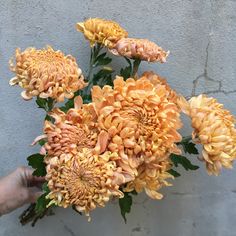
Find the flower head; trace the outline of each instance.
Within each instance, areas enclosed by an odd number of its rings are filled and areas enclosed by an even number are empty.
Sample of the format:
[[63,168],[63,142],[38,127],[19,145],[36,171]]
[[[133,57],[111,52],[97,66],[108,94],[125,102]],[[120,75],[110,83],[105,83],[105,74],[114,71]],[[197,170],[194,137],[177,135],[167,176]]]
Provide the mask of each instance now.
[[92,92],[92,98],[98,118],[98,125],[99,129],[104,130],[108,133],[110,138],[108,146],[108,150],[118,153],[120,159],[116,160],[117,164],[134,177],[138,175],[137,168],[144,163],[148,164],[159,159],[168,158],[170,153],[178,153],[180,152],[175,143],[181,140],[181,136],[177,131],[181,126],[179,111],[177,105],[168,100],[169,93],[164,86],[160,84],[155,86],[146,78],[135,80],[131,78],[125,81],[122,77],[117,77],[114,81],[114,90],[109,86],[105,86],[101,89],[99,86],[94,86]]
[[169,170],[171,166],[170,162],[167,160],[163,161],[158,161],[158,163],[153,163],[148,165],[144,164],[141,165],[138,169],[138,175],[135,179],[135,180],[128,183],[124,189],[124,191],[129,192],[133,191],[134,190],[139,193],[145,190],[146,193],[150,198],[158,200],[162,199],[163,195],[162,194],[158,192],[163,186],[171,186],[171,184],[167,182],[166,178],[167,179],[172,178],[174,177],[168,173],[167,170]]
[[162,63],[167,61],[166,60],[166,59],[170,52],[166,52],[160,47],[153,42],[152,42],[147,39],[126,38],[121,38],[116,44],[110,51],[115,55],[118,55],[126,57],[133,59],[138,59],[150,62],[156,62],[158,61]]
[[128,33],[117,23],[113,21],[101,19],[102,18],[90,18],[83,22],[77,23],[77,29],[83,33],[86,39],[90,40],[90,46],[94,46],[95,43],[99,43],[104,45],[109,48],[112,48],[115,44],[120,39],[128,36]]
[[232,164],[236,157],[236,137],[235,120],[228,110],[224,109],[222,104],[218,103],[216,99],[208,97],[204,95],[200,95],[196,97],[193,97],[187,102],[183,97],[179,99],[179,104],[184,113],[190,116],[194,130],[192,135],[195,142],[203,144],[203,148],[202,155],[203,159],[206,163],[206,167],[209,174],[213,174],[218,175],[222,167],[228,168],[232,168]]
[[66,207],[73,205],[79,212],[83,212],[89,216],[89,212],[97,207],[104,207],[106,202],[113,196],[118,197],[123,197],[123,193],[119,190],[119,186],[116,182],[116,172],[119,172],[114,161],[110,161],[110,159],[114,154],[107,152],[101,155],[93,154],[90,149],[84,148],[74,156],[67,160],[61,159],[58,157],[51,158],[47,165],[47,172],[46,179],[48,182],[48,186],[51,191],[47,197],[52,200],[49,204],[55,204],[59,206]]
[[153,85],[158,87],[162,85],[162,87],[163,85],[168,93],[168,100],[176,104],[177,104],[178,99],[179,97],[177,93],[170,87],[165,79],[151,71],[145,71],[141,77],[142,78],[147,78]]
[[52,98],[58,101],[63,101],[65,96],[67,98],[72,98],[77,90],[81,89],[86,86],[85,82],[84,82],[82,73],[76,62],[75,58],[70,55],[65,56],[62,52],[58,51],[54,51],[51,47],[47,47],[46,49],[38,50],[34,48],[27,48],[25,51],[21,52],[20,49],[16,49],[15,59],[16,63],[14,66],[13,60],[14,59],[10,60],[10,67],[13,72],[17,75],[10,81],[10,85],[15,85],[17,84],[24,89],[26,90],[22,92],[22,97],[27,100],[31,99],[34,96],[38,96],[42,98]]
[[98,132],[97,125],[97,118],[94,110],[92,104],[84,105],[82,107],[82,98],[77,96],[75,103],[75,108],[70,110],[66,113],[57,108],[48,114],[55,119],[54,123],[49,121],[45,121],[44,132],[47,138],[47,143],[45,143],[44,147],[46,150],[49,158],[56,156],[61,156],[66,159],[70,159],[71,157],[75,155],[84,148],[92,149],[96,149],[97,153],[103,152],[106,148],[108,137],[105,132]]

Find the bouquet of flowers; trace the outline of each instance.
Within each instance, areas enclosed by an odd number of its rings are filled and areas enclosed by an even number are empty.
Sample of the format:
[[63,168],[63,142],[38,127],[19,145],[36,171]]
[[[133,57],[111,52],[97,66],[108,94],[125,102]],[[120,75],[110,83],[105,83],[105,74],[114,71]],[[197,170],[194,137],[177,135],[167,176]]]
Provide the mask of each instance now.
[[[85,214],[90,221],[90,212],[97,207],[104,207],[109,200],[118,198],[122,216],[126,220],[126,213],[130,213],[132,202],[132,196],[144,191],[150,198],[159,200],[163,197],[159,190],[165,186],[171,186],[170,180],[180,176],[177,169],[180,165],[186,170],[196,170],[200,167],[193,164],[184,154],[192,154],[205,163],[208,174],[218,175],[222,168],[231,168],[236,155],[236,139],[235,118],[216,99],[201,95],[187,99],[175,92],[168,84],[164,78],[153,72],[148,71],[139,76],[138,70],[142,61],[164,63],[169,54],[156,44],[146,39],[129,38],[126,30],[121,27],[118,23],[98,18],[90,18],[81,23],[77,23],[77,30],[83,33],[91,47],[91,52],[88,72],[85,77],[73,56],[64,54],[60,51],[56,51],[50,46],[43,49],[28,48],[23,51],[16,49],[15,57],[10,60],[10,69],[15,73],[15,77],[10,80],[10,85],[19,85],[24,91],[20,94],[26,101],[35,97],[38,107],[46,111],[43,133],[34,140],[33,145],[41,145],[40,152],[28,157],[28,164],[35,169],[34,176],[45,176],[46,181],[43,187],[43,193],[38,199],[36,203],[30,205],[20,217],[21,224],[25,224],[31,221],[33,226],[39,218],[49,214],[54,207],[71,207],[80,214]],[[183,126],[180,117],[181,111],[191,118],[193,131],[191,136],[182,137],[178,130]],[[127,66],[116,73],[111,66],[111,60],[109,53],[122,57],[126,60]],[[202,148],[199,154],[196,144],[200,144]]]

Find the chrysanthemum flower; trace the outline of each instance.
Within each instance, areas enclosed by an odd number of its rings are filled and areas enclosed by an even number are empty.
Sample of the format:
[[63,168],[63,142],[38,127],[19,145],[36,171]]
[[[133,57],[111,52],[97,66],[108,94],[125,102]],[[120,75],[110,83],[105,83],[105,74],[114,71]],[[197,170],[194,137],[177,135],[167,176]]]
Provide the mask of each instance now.
[[34,96],[38,96],[42,98],[51,98],[55,99],[60,102],[64,100],[64,97],[68,98],[72,98],[77,90],[81,89],[86,86],[83,77],[81,69],[77,65],[75,58],[70,55],[65,56],[61,51],[55,51],[50,47],[45,48],[47,49],[38,50],[34,48],[27,48],[25,51],[21,52],[20,49],[16,49],[15,58],[16,62],[15,65],[12,58],[10,61],[10,68],[17,76],[10,80],[10,85],[18,85],[26,90],[21,93],[23,99],[28,100]]
[[82,101],[81,97],[77,97],[75,103],[76,108],[70,110],[66,113],[57,108],[48,114],[55,119],[54,123],[46,120],[44,128],[44,132],[47,138],[47,142],[44,146],[50,159],[50,157],[62,155],[65,159],[70,158],[84,148],[96,149],[99,153],[105,150],[107,145],[108,135],[104,132],[98,133],[97,125],[96,120],[97,118],[94,110],[92,104],[85,105],[84,104],[82,108]]
[[89,216],[89,212],[97,207],[104,207],[106,202],[113,196],[118,198],[123,197],[123,193],[119,189],[116,179],[116,174],[119,174],[119,169],[117,169],[114,161],[110,161],[111,157],[117,155],[106,151],[104,154],[100,155],[93,154],[90,149],[84,148],[74,156],[66,160],[55,157],[50,159],[47,166],[47,173],[46,178],[50,192],[47,198],[51,199],[49,205],[54,204],[64,207],[74,205],[77,210],[84,213]]
[[166,181],[171,178],[173,179],[173,176],[171,175],[167,172],[171,167],[170,161],[166,160],[162,161],[158,159],[158,162],[154,162],[148,165],[146,164],[142,164],[138,169],[138,175],[135,179],[135,180],[128,183],[124,189],[124,191],[129,192],[130,192],[134,190],[139,193],[145,190],[146,193],[150,198],[158,200],[162,199],[163,195],[162,194],[158,192],[163,186],[169,186],[173,185]]
[[146,78],[135,80],[131,78],[125,81],[122,77],[117,77],[114,81],[114,90],[109,86],[105,86],[101,89],[99,86],[94,86],[92,92],[92,98],[98,117],[98,122],[99,128],[108,132],[110,137],[108,150],[118,152],[120,160],[116,163],[133,176],[137,176],[137,168],[143,163],[149,163],[160,158],[168,158],[170,153],[181,153],[175,143],[181,141],[181,136],[177,131],[181,126],[179,111],[177,105],[168,100],[169,93],[163,85],[154,85]]
[[218,103],[216,99],[212,98],[209,98],[204,95],[200,95],[192,98],[187,102],[183,97],[179,99],[179,104],[184,113],[191,117],[192,122],[192,126],[194,129],[192,136],[195,141],[203,145],[202,158],[206,163],[206,167],[209,174],[213,174],[218,175],[222,167],[228,168],[232,168],[232,164],[236,157],[236,137],[235,120],[228,110],[224,109],[222,104]]
[[89,40],[92,47],[95,43],[99,43],[104,45],[109,48],[112,48],[115,44],[120,39],[128,36],[128,33],[117,23],[113,21],[101,19],[102,18],[90,18],[83,22],[77,23],[77,27],[78,31],[80,31],[84,34],[85,38]]
[[126,38],[121,38],[116,44],[110,51],[115,55],[118,55],[126,57],[133,59],[138,59],[150,62],[156,62],[158,61],[162,63],[167,61],[166,60],[166,59],[169,54],[169,52],[165,52],[163,49],[153,42],[152,42],[147,39]]
[[145,71],[141,77],[142,78],[144,77],[151,81],[152,84],[157,87],[161,85],[165,87],[169,94],[168,96],[168,100],[176,104],[179,97],[177,93],[170,87],[165,79],[151,71]]

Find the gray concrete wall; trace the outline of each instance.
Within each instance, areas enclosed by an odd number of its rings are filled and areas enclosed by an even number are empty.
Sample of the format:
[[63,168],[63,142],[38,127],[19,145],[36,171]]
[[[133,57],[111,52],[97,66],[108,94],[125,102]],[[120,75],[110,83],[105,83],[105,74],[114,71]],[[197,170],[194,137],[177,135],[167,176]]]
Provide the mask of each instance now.
[[[28,146],[34,138],[42,132],[42,126],[43,112],[35,108],[34,101],[24,102],[19,96],[21,89],[9,88],[8,81],[13,75],[8,68],[8,60],[13,54],[16,47],[25,48],[29,46],[42,47],[48,44],[67,53],[74,55],[83,69],[87,69],[89,47],[82,35],[75,30],[75,23],[89,17],[102,17],[118,21],[130,32],[130,36],[139,37],[147,37],[171,52],[167,63],[163,65],[143,65],[143,70],[152,69],[167,77],[169,82],[177,91],[187,95],[204,92],[213,95],[236,115],[235,101],[236,97],[236,42],[236,0],[150,0],[146,1],[124,0],[87,0],[36,0],[32,1],[14,0],[0,0],[0,7],[0,175],[4,175],[17,166],[26,164],[25,158],[37,150]],[[166,197],[161,201],[148,200],[144,194],[136,198],[132,212],[128,217],[128,222],[125,226],[120,215],[118,205],[111,203],[106,208],[96,210],[92,215],[92,222],[88,223],[84,217],[80,217],[70,210],[58,210],[56,215],[43,220],[34,228],[28,226],[22,227],[18,222],[18,216],[22,209],[0,218],[0,236],[42,235],[95,236],[142,236],[147,235],[154,236],[236,236],[236,170],[230,171],[224,171],[220,177],[208,177],[203,166],[200,162],[201,168],[198,172],[184,174],[174,182],[174,186],[162,190]],[[184,128],[182,134],[190,133],[190,128]],[[120,57],[116,62],[122,64]]]

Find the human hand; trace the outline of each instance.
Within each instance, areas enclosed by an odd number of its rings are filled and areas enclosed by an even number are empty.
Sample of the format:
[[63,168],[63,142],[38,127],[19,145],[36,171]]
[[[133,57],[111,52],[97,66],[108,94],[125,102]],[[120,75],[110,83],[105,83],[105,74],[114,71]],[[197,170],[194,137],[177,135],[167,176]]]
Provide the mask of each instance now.
[[24,204],[29,203],[35,202],[38,197],[42,194],[41,187],[44,181],[45,181],[43,177],[37,177],[32,175],[33,171],[30,167],[18,167],[17,169],[8,175],[0,179],[0,215],[8,213],[19,207],[23,206]]

